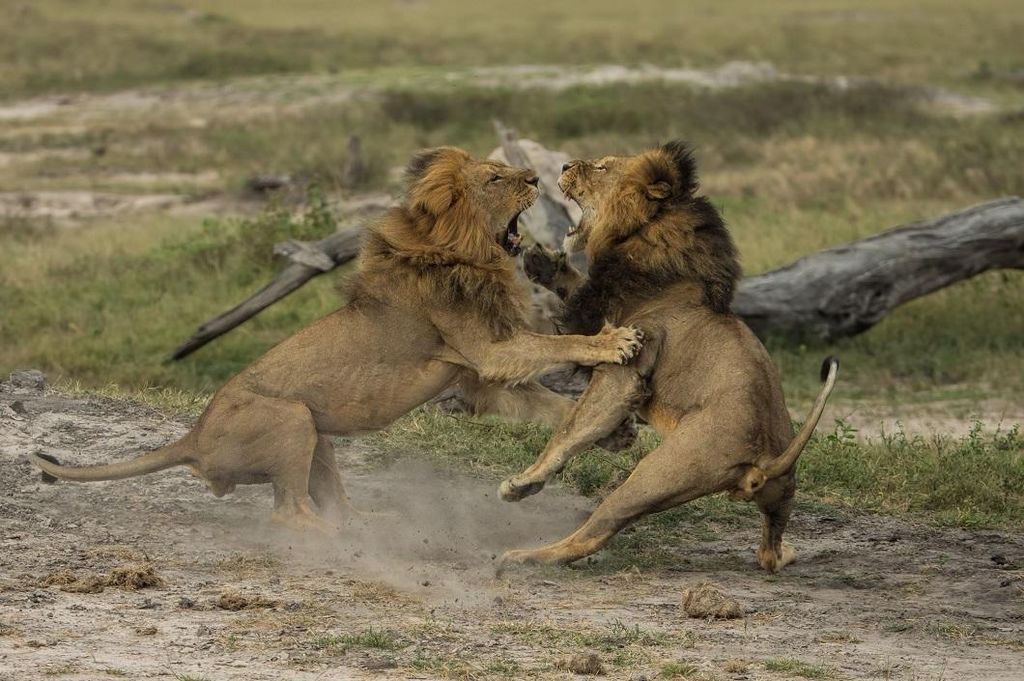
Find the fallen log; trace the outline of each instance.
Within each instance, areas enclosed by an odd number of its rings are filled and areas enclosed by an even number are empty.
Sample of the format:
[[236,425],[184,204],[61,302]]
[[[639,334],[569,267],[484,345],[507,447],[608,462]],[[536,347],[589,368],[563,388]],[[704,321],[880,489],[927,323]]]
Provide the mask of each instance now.
[[[780,335],[794,338],[828,340],[855,335],[872,327],[898,305],[994,268],[1024,269],[1024,199],[1009,197],[985,203],[931,220],[904,226],[855,242],[801,258],[790,265],[741,281],[732,308],[759,336]],[[236,307],[205,323],[172,353],[171,359],[182,359],[302,286],[306,281],[355,258],[363,229],[362,225],[315,242],[290,241],[275,246],[275,253],[287,256],[292,262],[264,287]],[[496,120],[494,124],[501,144],[491,157],[534,169],[541,177],[541,199],[521,217],[522,226],[536,241],[557,249],[567,230],[580,218],[577,207],[569,205],[553,187],[565,155],[520,138]],[[534,307],[546,309],[545,301],[537,297]]]
[[[576,224],[569,212],[569,207],[557,187],[557,180],[562,164],[569,160],[569,156],[548,150],[537,144],[529,141],[523,143],[512,129],[505,126],[498,120],[494,120],[493,124],[501,146],[490,157],[517,167],[529,168],[537,172],[540,179],[540,194],[536,202],[520,216],[521,228],[532,236],[533,240],[551,249],[559,249],[566,235]],[[531,157],[530,150],[537,158],[537,162]]]
[[274,253],[288,258],[292,261],[269,283],[237,306],[201,325],[193,335],[175,349],[169,359],[176,360],[184,358],[211,341],[229,331],[300,287],[313,278],[350,261],[358,254],[362,231],[362,227],[338,232],[318,241],[306,242],[292,240],[274,245]]
[[897,306],[992,269],[1024,269],[1024,200],[1013,196],[977,205],[948,215],[893,229],[855,242],[806,256],[787,266],[741,281],[732,308],[759,336],[775,334],[791,337],[827,340],[856,335],[872,327]]

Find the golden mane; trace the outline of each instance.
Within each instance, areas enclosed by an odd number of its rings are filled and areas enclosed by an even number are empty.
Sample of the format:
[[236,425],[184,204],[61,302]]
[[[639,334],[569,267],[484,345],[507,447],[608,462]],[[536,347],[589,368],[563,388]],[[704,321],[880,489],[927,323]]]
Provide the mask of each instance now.
[[475,205],[467,189],[463,168],[474,162],[466,152],[451,146],[420,152],[407,168],[408,193],[404,204],[389,211],[367,230],[361,249],[358,272],[348,286],[349,300],[356,305],[366,305],[397,296],[406,300],[413,294],[417,305],[452,307],[473,307],[488,323],[493,339],[509,338],[514,329],[524,327],[527,291],[516,277],[514,262],[504,251],[488,228],[488,213],[483,206]]

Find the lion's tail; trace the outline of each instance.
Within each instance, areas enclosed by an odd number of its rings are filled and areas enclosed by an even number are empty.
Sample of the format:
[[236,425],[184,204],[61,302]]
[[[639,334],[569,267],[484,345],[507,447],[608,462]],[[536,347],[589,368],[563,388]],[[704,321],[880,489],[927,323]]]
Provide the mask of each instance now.
[[193,450],[186,435],[180,440],[127,461],[110,464],[78,467],[64,466],[54,457],[44,454],[30,454],[29,459],[42,470],[41,477],[44,482],[53,483],[60,479],[81,482],[121,479],[143,475],[186,463],[192,459]]
[[812,409],[806,420],[790,444],[780,456],[759,464],[767,479],[777,478],[787,473],[796,462],[809,440],[819,421],[836,381],[839,364],[837,357],[829,356],[823,362],[821,369],[821,379],[823,383]]

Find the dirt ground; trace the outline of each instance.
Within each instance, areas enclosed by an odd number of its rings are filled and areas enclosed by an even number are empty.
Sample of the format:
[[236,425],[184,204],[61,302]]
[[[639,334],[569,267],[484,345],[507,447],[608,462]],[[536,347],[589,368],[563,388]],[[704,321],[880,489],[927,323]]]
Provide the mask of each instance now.
[[[294,679],[575,678],[565,661],[579,653],[596,652],[607,678],[773,679],[826,678],[1008,680],[1024,677],[1024,533],[939,529],[895,518],[828,510],[797,512],[789,534],[800,560],[775,578],[758,571],[753,554],[758,532],[755,520],[741,527],[685,528],[692,539],[667,548],[679,561],[659,570],[612,570],[597,561],[577,568],[519,570],[495,577],[493,557],[503,549],[557,538],[572,528],[593,502],[552,489],[519,505],[502,504],[494,495],[496,481],[431,468],[411,455],[387,470],[367,470],[359,443],[344,443],[338,451],[352,497],[361,508],[383,512],[333,538],[302,538],[270,526],[271,493],[267,486],[249,486],[218,500],[182,468],[131,480],[86,484],[43,484],[24,456],[37,450],[74,463],[96,463],[159,445],[185,432],[188,424],[147,407],[99,398],[81,399],[0,384],[0,680],[146,678],[227,680]],[[687,617],[680,605],[684,590],[710,580],[740,602],[742,618],[711,621]]]

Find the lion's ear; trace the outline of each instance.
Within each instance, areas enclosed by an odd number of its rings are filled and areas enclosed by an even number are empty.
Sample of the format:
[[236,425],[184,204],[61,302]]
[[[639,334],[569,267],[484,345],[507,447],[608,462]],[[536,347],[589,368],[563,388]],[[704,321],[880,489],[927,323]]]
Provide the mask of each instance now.
[[663,200],[669,197],[671,193],[671,185],[665,181],[659,181],[646,185],[645,194],[649,199],[657,201]]
[[406,184],[411,185],[422,179],[426,172],[431,166],[445,151],[443,147],[420,150],[414,155],[406,168],[405,175]]

